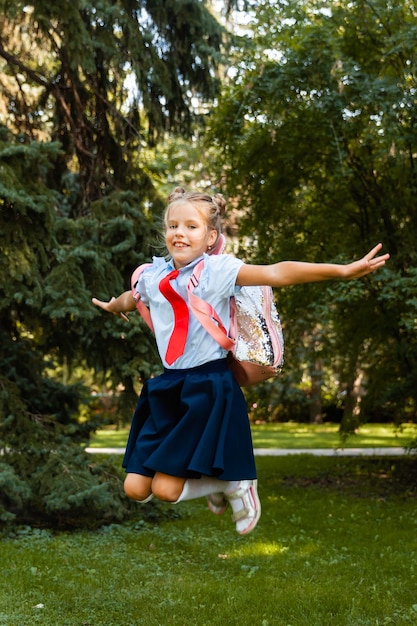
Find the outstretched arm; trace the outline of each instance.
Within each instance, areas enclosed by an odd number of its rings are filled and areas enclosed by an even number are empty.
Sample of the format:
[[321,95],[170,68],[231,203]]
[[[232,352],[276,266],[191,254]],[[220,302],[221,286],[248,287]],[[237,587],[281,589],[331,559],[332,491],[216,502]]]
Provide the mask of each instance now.
[[92,303],[97,306],[108,312],[112,313],[115,315],[119,316],[128,322],[128,318],[125,313],[135,310],[136,304],[132,294],[132,291],[128,290],[123,293],[116,298],[114,297],[107,301],[101,301],[96,298],[92,298]]
[[361,259],[345,265],[340,264],[312,263],[293,261],[285,261],[270,265],[243,265],[239,271],[236,283],[241,286],[248,285],[269,285],[273,287],[279,287],[310,282],[315,282],[333,279],[348,280],[362,277],[382,267],[389,258],[389,254],[376,256],[383,244],[378,244]]

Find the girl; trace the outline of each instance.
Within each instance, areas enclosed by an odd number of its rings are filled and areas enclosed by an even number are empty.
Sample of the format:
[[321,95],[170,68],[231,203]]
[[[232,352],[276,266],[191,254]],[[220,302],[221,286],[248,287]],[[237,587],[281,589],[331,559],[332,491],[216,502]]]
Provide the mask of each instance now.
[[[158,349],[164,368],[163,374],[146,382],[142,390],[133,419],[123,464],[127,473],[123,489],[129,497],[144,503],[154,496],[164,501],[177,502],[207,496],[210,511],[221,515],[230,504],[238,533],[244,535],[254,529],[260,517],[261,508],[257,490],[256,472],[248,416],[243,393],[227,367],[225,350],[206,332],[189,310],[187,299],[187,284],[195,266],[204,256],[204,267],[196,293],[216,310],[227,329],[229,324],[229,299],[243,285],[268,285],[275,287],[332,279],[353,279],[367,275],[384,265],[389,255],[376,256],[381,248],[380,243],[361,259],[346,265],[309,263],[285,261],[269,265],[249,265],[228,254],[209,255],[221,234],[221,217],[225,210],[225,201],[221,195],[208,195],[176,188],[170,196],[164,217],[165,241],[170,258],[155,257],[139,278],[135,295],[150,308]],[[126,319],[126,313],[136,309],[135,299],[131,291],[127,291],[105,303],[93,297],[93,303],[105,310]]]

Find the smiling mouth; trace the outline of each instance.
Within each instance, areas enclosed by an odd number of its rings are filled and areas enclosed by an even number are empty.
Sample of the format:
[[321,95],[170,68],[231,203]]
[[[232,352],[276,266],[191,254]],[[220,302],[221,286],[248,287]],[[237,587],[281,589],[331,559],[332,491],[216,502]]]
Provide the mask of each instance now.
[[189,246],[186,243],[182,242],[176,242],[173,244],[175,248],[185,248]]

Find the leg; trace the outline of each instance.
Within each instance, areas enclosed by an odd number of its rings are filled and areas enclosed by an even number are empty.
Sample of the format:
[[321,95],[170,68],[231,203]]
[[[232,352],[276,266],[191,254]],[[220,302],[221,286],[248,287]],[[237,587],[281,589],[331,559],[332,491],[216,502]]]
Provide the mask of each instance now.
[[204,476],[197,479],[188,479],[180,478],[157,472],[152,483],[152,490],[156,497],[163,500],[175,503],[194,499],[209,495],[214,492],[223,492],[227,489],[233,489],[240,484],[238,481],[223,481],[213,477],[208,477]]
[[157,472],[152,481],[152,493],[160,500],[176,503],[180,497],[183,490],[186,479],[173,476],[159,472]]
[[[224,506],[224,501],[229,502],[233,512],[232,520],[236,523],[236,529],[239,534],[244,535],[252,531],[258,523],[261,513],[261,506],[257,490],[257,480],[224,481],[211,477],[203,477],[199,479],[185,479],[157,472],[152,481],[152,492],[160,500],[176,503],[214,494],[219,497],[212,503],[215,507],[220,505]],[[218,514],[224,511],[217,511],[209,508]]]
[[132,473],[128,473],[125,479],[124,484],[124,490],[127,496],[132,499],[143,503],[148,501],[152,495],[152,478],[138,474]]
[[198,498],[204,496],[208,496],[208,502],[210,510],[217,514],[223,513],[226,509],[229,503],[233,512],[232,518],[236,525],[236,529],[239,534],[243,535],[247,534],[253,530],[257,524],[261,515],[261,505],[257,491],[257,480],[227,481],[223,481],[213,477],[203,477],[199,479],[187,479],[183,484],[183,489],[178,497],[174,502],[178,502]]

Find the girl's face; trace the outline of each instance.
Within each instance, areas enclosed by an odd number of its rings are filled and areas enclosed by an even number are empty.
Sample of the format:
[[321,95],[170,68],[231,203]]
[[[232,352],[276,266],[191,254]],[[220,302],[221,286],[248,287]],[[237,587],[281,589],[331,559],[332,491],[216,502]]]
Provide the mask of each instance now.
[[176,269],[184,267],[207,251],[208,247],[214,245],[217,238],[217,231],[210,228],[201,213],[189,202],[185,201],[176,201],[170,208],[166,218],[166,227],[165,238],[167,249],[173,260]]

